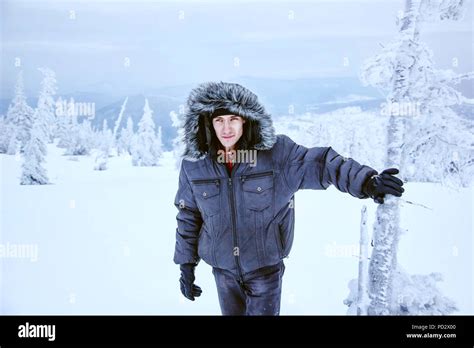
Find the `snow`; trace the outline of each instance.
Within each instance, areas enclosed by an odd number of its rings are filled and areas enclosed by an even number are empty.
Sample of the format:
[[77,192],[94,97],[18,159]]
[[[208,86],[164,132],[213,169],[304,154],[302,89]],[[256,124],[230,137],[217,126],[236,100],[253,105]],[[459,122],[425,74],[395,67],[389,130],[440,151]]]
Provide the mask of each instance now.
[[[49,144],[45,166],[51,185],[20,186],[21,161],[18,156],[0,155],[1,200],[0,230],[3,249],[1,280],[2,314],[220,314],[216,289],[210,267],[203,262],[197,267],[196,282],[203,290],[203,295],[194,302],[184,299],[179,290],[179,268],[173,262],[177,210],[173,204],[178,182],[178,173],[172,153],[166,152],[158,167],[133,167],[130,156],[110,157],[107,171],[93,171],[94,156],[61,156],[64,150]],[[285,260],[286,268],[283,284],[281,314],[346,314],[348,308],[342,301],[348,296],[348,281],[357,277],[361,208],[367,204],[369,240],[377,205],[371,200],[358,200],[331,187],[324,191],[299,191],[295,198],[296,218],[294,246],[289,258]],[[461,310],[455,314],[470,314],[474,313],[473,258],[473,187],[455,190],[431,183],[406,183],[403,199],[429,208],[401,202],[401,226],[406,232],[401,236],[397,258],[400,265],[410,274],[442,273],[444,280],[438,284],[445,296],[452,298]],[[5,247],[37,245],[37,261],[34,256],[19,258],[5,252]]]

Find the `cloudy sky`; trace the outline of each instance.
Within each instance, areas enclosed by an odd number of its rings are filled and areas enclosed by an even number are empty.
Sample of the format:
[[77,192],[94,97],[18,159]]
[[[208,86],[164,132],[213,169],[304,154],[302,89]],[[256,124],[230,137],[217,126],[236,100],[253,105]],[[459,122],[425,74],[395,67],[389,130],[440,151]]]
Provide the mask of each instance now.
[[[11,96],[17,71],[21,68],[24,72],[28,94],[38,90],[40,76],[37,67],[48,66],[56,71],[60,88],[63,93],[108,88],[121,93],[142,93],[152,88],[211,80],[230,80],[237,76],[253,76],[275,78],[292,78],[331,76],[356,76],[363,59],[377,52],[380,46],[393,38],[397,31],[396,20],[404,5],[404,0],[305,1],[295,2],[269,1],[85,1],[0,0],[2,97]],[[423,26],[423,38],[434,51],[437,66],[450,68],[454,59],[458,61],[457,71],[473,70],[472,1],[468,1],[468,7],[465,18],[458,22],[431,23]]]

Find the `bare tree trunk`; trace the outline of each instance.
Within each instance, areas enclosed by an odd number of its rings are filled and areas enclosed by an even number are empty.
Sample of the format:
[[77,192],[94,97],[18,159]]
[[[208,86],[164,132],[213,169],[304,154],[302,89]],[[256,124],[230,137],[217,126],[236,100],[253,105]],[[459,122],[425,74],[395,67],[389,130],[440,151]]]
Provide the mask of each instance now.
[[358,291],[357,315],[367,315],[368,293],[367,285],[368,265],[368,243],[367,220],[367,207],[364,205],[361,212],[360,240],[359,259]]
[[117,118],[115,124],[113,132],[113,137],[114,141],[116,141],[118,137],[118,130],[122,121],[123,116],[128,100],[128,96],[127,96],[124,101],[121,107],[121,109]]

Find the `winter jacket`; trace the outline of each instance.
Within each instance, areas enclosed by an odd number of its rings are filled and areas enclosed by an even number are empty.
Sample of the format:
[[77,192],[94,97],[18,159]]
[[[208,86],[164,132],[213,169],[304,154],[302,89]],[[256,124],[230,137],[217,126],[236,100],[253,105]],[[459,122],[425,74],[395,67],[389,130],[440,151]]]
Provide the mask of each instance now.
[[[295,215],[295,192],[301,189],[323,190],[333,185],[339,190],[358,198],[368,198],[362,187],[368,178],[378,172],[374,169],[342,156],[330,147],[317,147],[309,148],[299,145],[287,136],[275,134],[271,118],[258,101],[256,95],[240,85],[222,82],[203,84],[191,92],[188,102],[188,110],[186,114],[184,139],[186,147],[179,177],[179,186],[174,203],[178,209],[174,263],[198,263],[202,259],[211,266],[228,270],[240,276],[263,267],[276,264],[289,255],[293,244]],[[256,163],[235,163],[229,176],[224,163],[220,163],[212,156],[209,146],[209,130],[203,127],[213,127],[206,118],[216,109],[223,107],[250,120],[256,139],[251,148],[257,150]]]

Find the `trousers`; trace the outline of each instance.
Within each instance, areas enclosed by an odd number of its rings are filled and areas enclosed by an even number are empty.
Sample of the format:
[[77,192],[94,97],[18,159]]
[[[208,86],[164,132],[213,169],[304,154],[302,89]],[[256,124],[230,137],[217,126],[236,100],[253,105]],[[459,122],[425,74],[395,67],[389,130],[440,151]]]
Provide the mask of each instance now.
[[214,267],[212,271],[215,278],[221,311],[223,315],[261,315],[274,316],[279,315],[280,309],[282,285],[282,278],[286,267],[282,260],[280,263],[275,265],[264,267],[243,275],[242,279],[238,276],[227,270],[216,268]]

